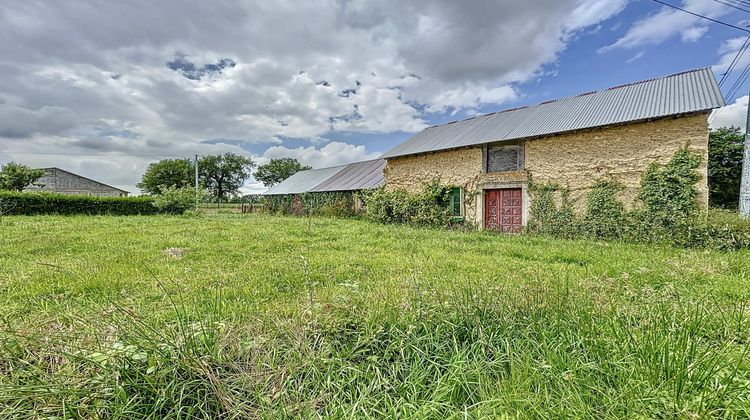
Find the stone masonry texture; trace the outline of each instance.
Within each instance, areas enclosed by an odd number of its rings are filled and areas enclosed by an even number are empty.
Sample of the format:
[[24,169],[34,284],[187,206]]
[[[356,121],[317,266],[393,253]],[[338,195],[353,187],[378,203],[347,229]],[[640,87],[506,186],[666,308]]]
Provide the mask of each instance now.
[[483,154],[481,146],[387,159],[385,170],[386,190],[405,189],[412,192],[418,192],[426,182],[437,180],[442,184],[462,187],[464,192],[463,209],[467,222],[481,225],[483,200],[482,189],[523,186],[525,195],[528,175],[537,183],[553,182],[571,190],[571,195],[579,211],[585,204],[585,194],[597,179],[613,179],[619,181],[625,188],[620,197],[626,205],[633,206],[642,174],[652,162],[665,164],[681,146],[687,146],[702,159],[699,169],[702,178],[697,187],[700,193],[699,200],[706,207],[708,202],[707,173],[708,144],[708,113],[684,116],[615,126],[532,139],[523,142],[525,158],[524,170],[499,173],[483,173]]

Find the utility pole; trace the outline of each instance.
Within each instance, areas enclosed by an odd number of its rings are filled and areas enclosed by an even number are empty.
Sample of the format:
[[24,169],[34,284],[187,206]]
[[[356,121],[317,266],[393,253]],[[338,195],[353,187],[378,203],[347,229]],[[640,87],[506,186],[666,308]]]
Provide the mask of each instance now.
[[750,100],[748,104],[746,123],[746,129],[744,145],[743,158],[740,186],[739,207],[739,212],[742,217],[750,218]]
[[195,181],[196,203],[196,209],[198,208],[200,196],[199,198],[199,169],[198,156],[196,153],[195,158]]

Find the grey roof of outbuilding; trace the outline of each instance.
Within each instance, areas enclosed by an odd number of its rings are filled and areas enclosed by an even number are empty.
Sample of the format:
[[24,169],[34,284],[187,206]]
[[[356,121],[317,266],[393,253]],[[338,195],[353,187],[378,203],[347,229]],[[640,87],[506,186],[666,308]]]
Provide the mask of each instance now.
[[383,169],[385,165],[385,159],[371,160],[333,167],[309,170],[298,172],[262,194],[269,195],[275,195],[296,194],[308,192],[349,191],[374,188],[381,186],[384,182]]
[[706,111],[726,105],[711,68],[702,68],[658,78],[615,87],[527,107],[516,108],[427,128],[385,153],[381,158],[388,158],[497,142],[523,139],[604,126]]
[[307,170],[298,172],[270,189],[263,194],[272,195],[295,194],[311,191],[315,187],[340,171],[345,167],[343,165],[334,167]]
[[81,175],[62,169],[58,167],[47,167],[43,168],[38,168],[45,171],[57,170],[64,172],[79,178],[85,179],[87,180],[106,187],[126,193],[130,193],[130,191],[124,190],[120,188],[112,186],[90,178]]
[[312,189],[314,192],[337,191],[345,191],[375,188],[384,184],[384,176],[383,172],[386,162],[383,158],[368,161],[358,162],[347,165],[340,171]]

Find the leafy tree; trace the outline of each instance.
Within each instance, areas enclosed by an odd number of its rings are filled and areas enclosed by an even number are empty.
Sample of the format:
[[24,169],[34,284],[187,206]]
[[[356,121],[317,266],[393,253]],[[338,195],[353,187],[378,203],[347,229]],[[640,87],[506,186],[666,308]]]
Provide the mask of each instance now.
[[729,128],[721,128],[711,131],[709,137],[708,179],[709,193],[709,202],[711,206],[736,210],[739,203],[740,182],[742,165],[744,136],[740,128],[733,127]]
[[211,155],[202,157],[199,161],[199,173],[202,184],[210,193],[213,198],[220,200],[229,195],[233,196],[238,194],[245,181],[251,176],[251,171],[255,164],[250,158],[232,153],[226,153],[222,155]]
[[39,180],[44,174],[44,170],[40,169],[33,169],[27,166],[13,162],[8,163],[0,168],[0,190],[20,191]]
[[302,165],[297,159],[291,158],[282,158],[278,159],[272,159],[267,163],[258,167],[254,175],[255,179],[263,183],[264,186],[271,187],[279,183],[300,171],[312,169],[310,166]]
[[145,193],[152,195],[156,195],[161,194],[166,187],[172,187],[176,189],[192,186],[194,182],[194,165],[192,161],[188,159],[164,159],[149,165],[141,180],[136,186]]

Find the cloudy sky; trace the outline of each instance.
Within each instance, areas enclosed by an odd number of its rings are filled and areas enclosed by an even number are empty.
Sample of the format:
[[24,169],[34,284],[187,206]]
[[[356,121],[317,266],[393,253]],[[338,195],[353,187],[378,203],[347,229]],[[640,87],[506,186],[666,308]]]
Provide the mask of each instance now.
[[[744,32],[706,21],[647,0],[499,0],[405,2],[393,0],[252,1],[198,0],[164,1],[0,0],[0,165],[12,160],[33,166],[57,166],[138,193],[134,186],[149,163],[164,157],[181,157],[230,151],[250,155],[258,164],[275,157],[294,157],[317,168],[377,157],[425,126],[710,65],[720,79],[748,36]],[[743,125],[748,85],[731,87],[750,60],[750,53],[743,55],[721,87],[730,105],[711,118],[712,126]],[[743,11],[712,0],[666,0],[694,12],[744,27],[750,22],[750,5]],[[245,190],[257,192],[265,189],[251,180]]]

